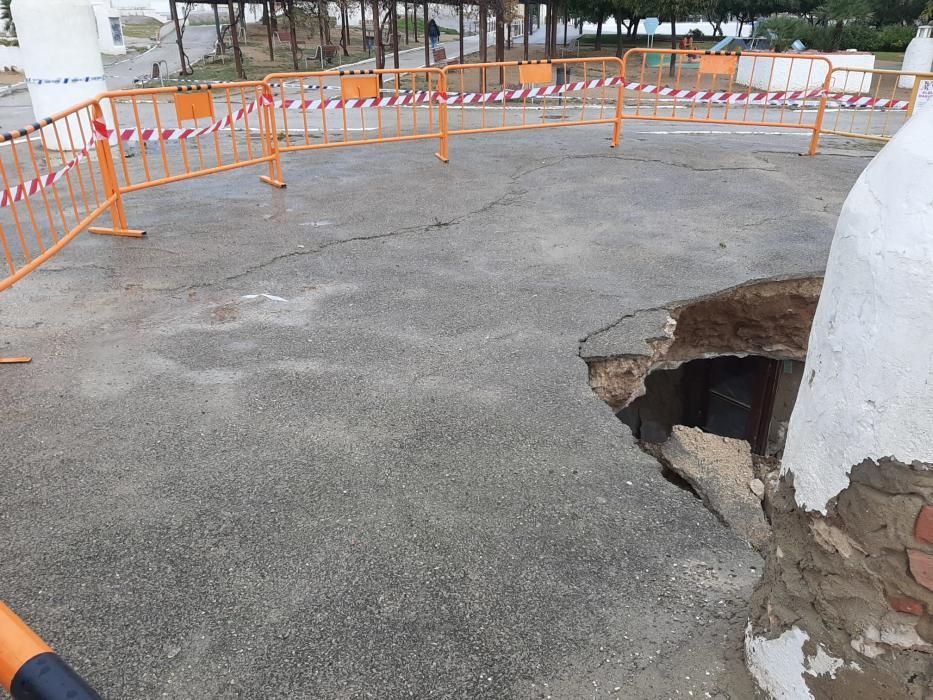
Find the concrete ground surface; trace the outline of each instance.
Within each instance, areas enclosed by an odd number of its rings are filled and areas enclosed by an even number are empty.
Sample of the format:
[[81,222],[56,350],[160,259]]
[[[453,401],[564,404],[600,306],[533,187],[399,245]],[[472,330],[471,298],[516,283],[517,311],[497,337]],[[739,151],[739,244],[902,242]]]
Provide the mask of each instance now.
[[33,364],[1,368],[0,595],[108,698],[588,698],[753,697],[740,654],[748,603],[762,560],[692,495],[661,477],[657,463],[635,447],[629,431],[590,390],[579,341],[632,312],[763,277],[821,270],[843,198],[872,153],[865,149],[841,149],[815,158],[798,157],[807,139],[758,134],[659,133],[629,125],[620,150],[608,149],[609,127],[584,127],[453,139],[448,166],[434,159],[432,142],[293,154],[285,159],[286,190],[271,190],[245,169],[139,193],[128,198],[130,225],[149,229],[145,240],[82,235],[60,256],[0,297],[0,353],[34,355]]

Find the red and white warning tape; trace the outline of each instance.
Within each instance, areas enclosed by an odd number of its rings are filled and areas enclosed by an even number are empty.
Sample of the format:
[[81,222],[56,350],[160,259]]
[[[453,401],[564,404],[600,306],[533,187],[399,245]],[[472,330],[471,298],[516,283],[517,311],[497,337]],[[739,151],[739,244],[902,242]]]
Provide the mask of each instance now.
[[[119,138],[123,141],[163,141],[196,138],[219,131],[242,119],[247,115],[255,112],[258,107],[272,104],[272,100],[264,95],[257,100],[218,121],[204,127],[196,128],[176,128],[168,129],[148,128],[139,129],[133,128],[119,130]],[[109,129],[103,121],[96,119],[93,123],[96,133],[103,138],[110,139],[118,132],[113,129]]]
[[530,98],[558,95],[565,93],[597,88],[618,86],[621,82],[621,78],[615,77],[547,86],[498,91],[487,93],[470,93],[448,94],[446,101],[447,105],[468,104],[475,104],[491,102],[500,102]]
[[[311,111],[318,110],[331,110],[414,105],[435,101],[453,105],[470,105],[506,102],[531,98],[546,97],[592,89],[618,86],[623,83],[619,76],[609,78],[538,87],[510,89],[483,93],[464,93],[418,92],[401,94],[378,98],[309,100],[287,99],[275,101],[274,106],[280,109]],[[747,105],[794,104],[821,98],[824,93],[823,89],[752,93],[687,90],[630,82],[623,85],[625,90],[657,95],[687,102],[732,105]],[[909,101],[864,97],[839,93],[831,93],[826,96],[830,102],[853,108],[882,108],[894,110],[908,110]]]
[[[681,90],[647,84],[627,83],[625,89],[695,102],[710,102],[716,104],[747,104],[797,103],[802,101],[821,98],[825,92],[821,89],[780,92],[754,93],[736,93],[708,91]],[[855,108],[883,108],[895,110],[905,110],[909,108],[909,101],[864,97],[839,93],[827,93],[827,101]]]
[[310,111],[315,110],[332,110],[411,105],[427,103],[433,99],[437,100],[442,93],[422,91],[418,92],[394,95],[378,98],[349,99],[345,100],[339,98],[320,100],[280,100],[275,102],[275,107],[281,109]]
[[87,158],[96,141],[92,136],[83,150],[78,153],[72,160],[66,163],[64,167],[59,170],[39,177],[10,189],[4,190],[0,196],[0,208],[7,208],[13,203],[22,201],[53,185],[65,177],[67,173],[74,169],[83,159]]

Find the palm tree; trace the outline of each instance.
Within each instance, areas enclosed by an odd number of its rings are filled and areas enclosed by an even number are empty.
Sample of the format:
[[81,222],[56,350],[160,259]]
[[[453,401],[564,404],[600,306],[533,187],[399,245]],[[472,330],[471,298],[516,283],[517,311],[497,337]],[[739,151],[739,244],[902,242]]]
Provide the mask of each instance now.
[[871,14],[871,7],[868,0],[828,0],[820,9],[820,14],[828,21],[835,21],[835,26],[833,31],[831,49],[837,51],[841,43],[844,29],[846,22],[853,19],[867,19]]

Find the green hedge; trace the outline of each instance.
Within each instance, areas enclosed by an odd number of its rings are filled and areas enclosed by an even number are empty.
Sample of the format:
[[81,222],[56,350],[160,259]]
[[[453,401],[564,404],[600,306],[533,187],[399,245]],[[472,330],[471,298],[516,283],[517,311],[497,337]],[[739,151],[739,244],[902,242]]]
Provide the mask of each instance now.
[[[844,28],[839,47],[841,50],[854,49],[871,52],[886,51],[900,52],[905,50],[909,42],[916,34],[916,28],[912,26],[892,25],[876,27],[863,23],[849,23]],[[759,26],[759,34],[766,34],[769,30],[778,36],[774,47],[778,50],[785,50],[795,39],[800,39],[808,48],[823,51],[831,51],[834,32],[834,26],[811,25],[803,19],[784,17],[775,17],[764,21]]]

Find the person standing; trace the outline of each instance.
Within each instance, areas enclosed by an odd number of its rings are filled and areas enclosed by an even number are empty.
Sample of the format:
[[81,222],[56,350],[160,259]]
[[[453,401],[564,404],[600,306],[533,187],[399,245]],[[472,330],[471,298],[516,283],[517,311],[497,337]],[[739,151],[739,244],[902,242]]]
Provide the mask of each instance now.
[[431,45],[432,48],[436,48],[438,44],[440,35],[440,30],[437,24],[434,19],[430,19],[428,26],[428,32]]

